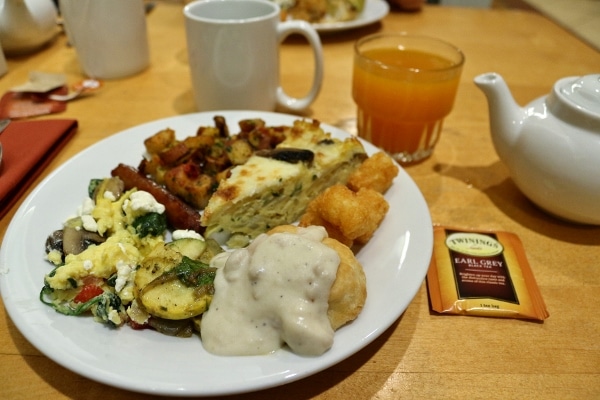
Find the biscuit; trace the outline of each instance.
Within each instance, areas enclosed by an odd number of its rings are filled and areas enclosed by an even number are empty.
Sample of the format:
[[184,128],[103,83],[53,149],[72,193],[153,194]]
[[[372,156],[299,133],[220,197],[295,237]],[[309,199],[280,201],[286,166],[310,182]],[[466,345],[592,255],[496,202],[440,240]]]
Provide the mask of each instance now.
[[[351,249],[337,240],[330,237],[327,237],[321,242],[336,251],[340,258],[340,263],[337,271],[336,278],[330,290],[328,302],[329,306],[328,311],[328,317],[332,327],[335,330],[355,319],[361,312],[366,300],[367,295],[366,282],[366,277],[362,266],[355,256]],[[270,230],[267,234],[282,233],[297,233],[298,227],[291,225],[283,225]]]

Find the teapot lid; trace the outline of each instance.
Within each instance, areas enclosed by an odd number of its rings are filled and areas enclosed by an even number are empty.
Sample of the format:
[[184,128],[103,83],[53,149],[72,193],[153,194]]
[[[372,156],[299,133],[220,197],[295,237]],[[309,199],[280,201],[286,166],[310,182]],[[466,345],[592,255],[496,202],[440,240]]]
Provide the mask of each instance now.
[[570,125],[579,127],[600,134],[600,74],[594,74],[581,77],[569,77],[558,80],[546,100],[547,108],[552,114]]
[[593,74],[574,78],[575,77],[564,78],[558,81],[555,86],[555,94],[563,101],[587,114],[591,114],[600,117],[600,74]]

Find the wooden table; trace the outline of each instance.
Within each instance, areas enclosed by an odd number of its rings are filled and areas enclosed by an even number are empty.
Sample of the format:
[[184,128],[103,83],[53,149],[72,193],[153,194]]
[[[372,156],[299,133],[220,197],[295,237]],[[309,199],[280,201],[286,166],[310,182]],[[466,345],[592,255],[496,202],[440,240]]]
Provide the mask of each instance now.
[[[558,221],[539,211],[518,191],[494,151],[490,138],[486,100],[471,80],[481,72],[496,71],[503,75],[521,105],[547,93],[559,77],[600,72],[600,54],[555,24],[536,14],[519,11],[429,7],[419,13],[392,13],[380,23],[355,30],[323,36],[326,77],[320,95],[307,114],[326,123],[352,127],[355,109],[350,93],[352,45],[357,38],[377,31],[407,31],[441,37],[463,49],[467,59],[454,111],[446,122],[444,132],[434,155],[424,163],[406,169],[426,197],[434,223],[515,232],[521,239],[551,316],[543,324],[519,320],[435,315],[429,311],[427,290],[424,283],[407,310],[389,330],[362,351],[328,370],[288,385],[244,396],[251,399],[265,398],[378,399],[400,398],[447,399],[453,398],[544,399],[600,399],[600,228],[577,226]],[[66,112],[51,117],[78,118],[81,129],[45,171],[45,175],[88,146],[105,137],[143,122],[195,111],[190,87],[181,5],[161,2],[148,17],[152,68],[132,78],[108,82],[96,96],[69,104]],[[0,306],[0,398],[34,398],[139,399],[148,397],[116,389],[83,378],[49,360],[25,340]],[[8,60],[9,73],[0,80],[0,93],[27,80],[29,70],[66,73],[71,83],[82,78],[74,53],[61,36],[52,46],[32,56]],[[282,52],[282,83],[292,93],[303,94],[308,85],[311,61],[308,47],[299,39],[285,42]],[[0,223],[2,236],[19,204]]]

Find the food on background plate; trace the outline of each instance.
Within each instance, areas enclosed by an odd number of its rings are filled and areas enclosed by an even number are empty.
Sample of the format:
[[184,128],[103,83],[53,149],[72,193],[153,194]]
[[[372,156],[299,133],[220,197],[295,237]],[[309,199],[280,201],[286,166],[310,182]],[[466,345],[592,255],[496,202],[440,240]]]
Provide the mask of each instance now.
[[286,19],[291,16],[292,19],[303,20],[313,23],[327,23],[348,21],[356,19],[364,9],[365,0],[272,0],[281,6],[282,12],[282,18]]
[[295,121],[293,126],[286,133],[286,139],[277,146],[274,150],[256,153],[250,157],[246,163],[231,169],[231,176],[221,181],[217,190],[210,199],[201,219],[202,226],[206,226],[205,236],[216,238],[222,242],[225,238],[229,247],[242,247],[248,244],[250,240],[276,226],[296,222],[305,210],[309,202],[326,188],[339,183],[345,184],[349,176],[367,157],[365,150],[358,139],[351,137],[344,140],[335,139],[321,129],[318,121]]

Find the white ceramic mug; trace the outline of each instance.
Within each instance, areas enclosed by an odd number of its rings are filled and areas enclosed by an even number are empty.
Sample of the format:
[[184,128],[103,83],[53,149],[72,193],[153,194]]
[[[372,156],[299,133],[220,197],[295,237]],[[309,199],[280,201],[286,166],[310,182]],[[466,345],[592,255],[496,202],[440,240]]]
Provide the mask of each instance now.
[[[307,108],[315,99],[321,87],[323,74],[323,64],[322,47],[318,34],[311,25],[303,21],[280,21],[280,9],[278,5],[268,0],[202,0],[186,4],[184,11],[186,25],[187,43],[193,90],[197,108],[201,111],[232,109],[263,110],[273,110],[279,107],[293,111],[301,111]],[[314,56],[314,74],[312,87],[304,98],[294,98],[287,95],[279,84],[279,44],[292,33],[302,34],[312,47]]]
[[85,74],[90,77],[104,79],[117,79],[133,75],[142,71],[149,66],[149,49],[148,44],[145,12],[143,0],[60,0],[59,4],[64,23],[66,33],[69,40],[74,47],[80,64]]

